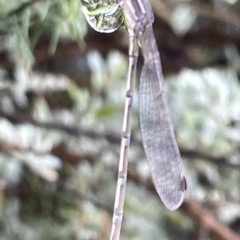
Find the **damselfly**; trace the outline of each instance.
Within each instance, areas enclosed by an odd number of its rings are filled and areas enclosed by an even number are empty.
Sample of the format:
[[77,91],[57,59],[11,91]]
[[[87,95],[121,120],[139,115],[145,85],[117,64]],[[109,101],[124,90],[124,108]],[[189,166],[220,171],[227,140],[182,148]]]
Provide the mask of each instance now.
[[171,210],[177,209],[181,204],[184,198],[186,189],[186,182],[180,155],[176,141],[173,126],[169,114],[164,95],[164,85],[159,54],[152,28],[152,24],[154,20],[152,9],[149,0],[83,0],[84,6],[83,10],[88,21],[95,30],[102,32],[113,32],[124,24],[128,31],[129,35],[129,63],[127,79],[127,88],[123,124],[117,187],[116,193],[112,228],[110,240],[119,240],[122,221],[124,200],[127,177],[128,153],[130,143],[131,125],[131,110],[133,99],[133,94],[135,83],[139,44],[141,46],[144,59],[144,63],[141,74],[139,89],[139,111],[143,145],[149,164],[152,175],[153,182],[158,193],[165,206]]

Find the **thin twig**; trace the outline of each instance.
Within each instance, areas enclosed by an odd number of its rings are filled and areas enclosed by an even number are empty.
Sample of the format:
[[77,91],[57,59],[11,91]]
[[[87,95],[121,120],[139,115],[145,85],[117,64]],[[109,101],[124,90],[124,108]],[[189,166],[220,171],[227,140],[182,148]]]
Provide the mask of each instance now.
[[[18,113],[11,113],[4,111],[0,108],[0,117],[4,118],[15,124],[29,123],[35,126],[44,128],[52,130],[58,130],[66,133],[70,135],[75,137],[84,136],[88,137],[92,139],[105,139],[109,142],[113,144],[119,144],[121,138],[118,134],[112,133],[102,133],[91,130],[87,130],[77,126],[68,126],[63,124],[46,122],[39,121],[26,114]],[[234,169],[239,171],[240,164],[234,163],[229,162],[229,156],[214,156],[208,153],[186,148],[180,147],[180,152],[182,156],[187,158],[192,159],[196,158],[201,159],[213,164],[220,165]],[[142,147],[142,142],[136,138],[132,137],[131,142],[134,145]]]

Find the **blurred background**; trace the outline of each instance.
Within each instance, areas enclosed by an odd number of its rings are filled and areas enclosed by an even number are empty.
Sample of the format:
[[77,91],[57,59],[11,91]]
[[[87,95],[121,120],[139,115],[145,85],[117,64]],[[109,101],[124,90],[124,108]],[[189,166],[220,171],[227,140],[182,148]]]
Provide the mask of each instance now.
[[[127,69],[128,35],[124,27],[111,34],[102,34],[95,31],[88,25],[82,12],[82,6],[80,0],[0,0],[0,240],[97,240],[108,239],[110,232],[116,184]],[[171,213],[163,206],[153,187],[147,161],[143,151],[138,118],[138,91],[136,90],[133,109],[132,138],[129,160],[129,175],[126,192],[125,209],[121,239],[142,240],[240,240],[240,43],[240,0],[151,0],[155,17],[154,30],[161,57],[165,82],[166,95],[185,169],[188,186],[186,199],[180,209]],[[138,67],[139,75],[143,61],[140,55]]]

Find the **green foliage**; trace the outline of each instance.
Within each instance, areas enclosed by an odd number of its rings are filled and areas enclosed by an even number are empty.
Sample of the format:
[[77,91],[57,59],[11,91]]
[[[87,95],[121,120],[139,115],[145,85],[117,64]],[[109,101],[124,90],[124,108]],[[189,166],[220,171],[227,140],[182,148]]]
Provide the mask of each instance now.
[[49,51],[54,54],[60,37],[66,37],[79,42],[82,43],[83,37],[86,33],[86,25],[81,10],[81,2],[77,0],[70,0],[60,1],[56,0],[48,1],[43,0],[35,1],[26,2],[24,1],[15,1],[15,3],[8,1],[1,1],[2,11],[0,17],[1,20],[0,29],[3,32],[7,42],[6,43],[8,48],[12,49],[15,55],[17,52],[23,60],[33,62],[32,52],[43,32],[47,32],[51,33],[51,40],[49,46]]
[[[0,0],[0,239],[7,240],[78,239],[83,240],[108,239],[111,226],[116,180],[127,71],[127,44],[125,32],[120,30],[115,40],[107,41],[87,30],[87,25],[81,10],[82,5],[80,0],[34,0],[30,1],[16,0]],[[178,22],[172,20],[166,28],[167,17],[160,26],[166,32],[171,26],[174,32],[168,44],[174,49],[187,49],[184,56],[193,56],[191,60],[203,69],[181,68],[179,73],[166,77],[165,92],[185,167],[188,184],[187,201],[195,200],[204,203],[217,220],[239,233],[239,212],[240,180],[239,171],[240,115],[239,56],[237,52],[236,41],[232,43],[219,41],[217,50],[211,46],[198,46],[197,41],[189,43],[198,30],[196,11],[192,11],[191,22],[186,23],[183,34],[175,24],[184,24],[185,18],[178,15]],[[163,240],[192,239],[198,227],[202,222],[195,223],[192,216],[185,210],[170,212],[165,209],[151,187],[151,177],[141,143],[141,136],[139,128],[137,90],[133,108],[133,134],[131,147],[129,153],[129,179],[127,187],[122,235],[122,239],[159,239]],[[212,63],[223,51],[226,56],[225,66]],[[225,0],[218,3],[231,9],[238,4]],[[170,59],[184,65],[184,59],[176,59],[170,55]],[[211,19],[209,26],[220,29],[222,25],[213,25]],[[190,10],[185,8],[176,13],[185,14]],[[167,10],[158,12],[155,7],[155,13],[159,15],[167,13]],[[210,21],[203,15],[200,23]],[[227,29],[228,33],[234,29],[230,23]],[[186,33],[196,27],[189,37]],[[213,6],[213,1],[203,1]],[[60,70],[56,68],[58,60],[60,64]],[[180,39],[177,45],[173,38]],[[83,42],[86,35],[89,42]],[[162,2],[153,0],[152,4]],[[164,31],[164,38],[169,37]],[[70,71],[64,73],[63,68]],[[214,37],[210,34],[211,42]],[[156,36],[162,36],[156,32]]]

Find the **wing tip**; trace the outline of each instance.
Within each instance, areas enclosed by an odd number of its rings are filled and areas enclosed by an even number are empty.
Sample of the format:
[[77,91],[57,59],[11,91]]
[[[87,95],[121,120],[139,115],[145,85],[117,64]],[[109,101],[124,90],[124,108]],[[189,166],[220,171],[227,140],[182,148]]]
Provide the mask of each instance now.
[[172,211],[176,210],[180,207],[184,200],[186,194],[187,186],[187,182],[185,177],[184,176],[181,178],[180,185],[180,189],[177,193],[178,197],[178,201],[170,202],[168,201],[170,200],[165,200],[162,196],[161,198],[166,208],[168,208],[168,210]]

